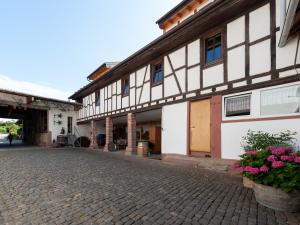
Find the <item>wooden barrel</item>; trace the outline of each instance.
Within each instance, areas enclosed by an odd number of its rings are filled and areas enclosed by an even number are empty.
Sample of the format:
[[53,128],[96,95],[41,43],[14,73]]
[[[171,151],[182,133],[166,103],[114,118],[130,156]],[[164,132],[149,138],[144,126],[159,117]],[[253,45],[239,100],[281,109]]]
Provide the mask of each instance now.
[[149,151],[149,142],[147,141],[138,141],[137,152],[138,155],[143,156],[147,156]]

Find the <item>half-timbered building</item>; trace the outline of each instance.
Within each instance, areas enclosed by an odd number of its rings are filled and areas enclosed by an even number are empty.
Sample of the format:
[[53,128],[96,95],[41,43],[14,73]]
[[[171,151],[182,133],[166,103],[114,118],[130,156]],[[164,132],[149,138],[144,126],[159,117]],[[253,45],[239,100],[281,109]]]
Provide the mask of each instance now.
[[276,132],[289,130],[298,132],[297,140],[300,140],[300,58],[299,35],[300,19],[299,0],[184,0],[156,22],[163,31],[162,35],[123,61],[112,67],[99,77],[75,93],[70,98],[82,103],[77,122],[79,127],[89,124],[91,132],[92,146],[95,146],[95,137],[97,133],[106,133],[106,151],[116,135],[126,140],[126,153],[136,153],[136,140],[149,139],[158,153],[171,154],[229,159],[235,159],[242,153],[241,140],[248,130]]

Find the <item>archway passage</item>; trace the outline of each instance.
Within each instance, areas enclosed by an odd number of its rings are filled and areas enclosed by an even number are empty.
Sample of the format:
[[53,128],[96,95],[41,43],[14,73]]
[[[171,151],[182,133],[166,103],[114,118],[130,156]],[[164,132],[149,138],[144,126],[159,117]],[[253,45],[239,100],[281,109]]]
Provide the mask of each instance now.
[[[21,134],[19,131],[18,138],[15,134],[12,142],[13,146],[28,145],[36,145],[37,139],[37,135],[41,133],[47,132],[48,128],[47,112],[46,110],[26,108],[20,108],[7,105],[0,105],[0,118],[6,119],[2,121],[12,120],[17,122],[16,123],[22,127]],[[5,147],[9,146],[9,142],[7,139],[7,133],[3,132],[0,136],[0,147]]]

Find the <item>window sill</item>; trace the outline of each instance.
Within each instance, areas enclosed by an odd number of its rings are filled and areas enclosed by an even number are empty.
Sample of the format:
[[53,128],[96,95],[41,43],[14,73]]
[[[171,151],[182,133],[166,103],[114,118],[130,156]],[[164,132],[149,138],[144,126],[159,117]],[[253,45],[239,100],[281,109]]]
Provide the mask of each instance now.
[[152,82],[151,87],[155,87],[161,85],[162,85],[162,81],[154,83],[153,84]]
[[203,65],[203,69],[206,69],[211,67],[216,66],[223,63],[224,62],[223,58],[215,61],[213,61],[209,63],[207,63]]
[[298,114],[294,115],[283,115],[264,117],[254,117],[240,118],[242,117],[236,118],[227,119],[229,118],[223,118],[222,123],[229,123],[246,122],[255,122],[262,121],[279,120],[295,119],[299,119],[300,117],[300,115]]

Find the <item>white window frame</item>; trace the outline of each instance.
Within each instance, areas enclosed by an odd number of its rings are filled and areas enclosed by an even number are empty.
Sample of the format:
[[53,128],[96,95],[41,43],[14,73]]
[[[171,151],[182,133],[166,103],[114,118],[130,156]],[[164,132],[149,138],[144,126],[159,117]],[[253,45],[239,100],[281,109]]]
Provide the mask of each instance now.
[[[250,91],[241,92],[233,94],[227,95],[222,96],[222,120],[225,121],[230,121],[248,119],[259,119],[279,117],[285,117],[290,116],[288,117],[295,116],[300,116],[300,113],[284,114],[265,115],[261,115],[261,92],[263,91],[275,89],[292,86],[299,85],[300,85],[300,84],[299,80],[298,82],[289,83],[265,88],[258,89]],[[248,94],[252,95],[251,96],[251,103],[250,114],[251,115],[226,117],[226,106],[225,99],[230,97],[246,95]]]
[[300,85],[300,82],[295,82],[297,83],[291,83],[278,86],[268,87],[270,88],[265,88],[260,90],[260,95],[259,108],[259,112],[260,118],[264,118],[281,117],[292,116],[296,116],[300,115],[300,112],[298,113],[279,114],[266,115],[262,115],[261,112],[261,97],[262,99],[261,93],[264,91],[279,89],[281,88],[295,86]]
[[[252,93],[243,93],[245,94],[240,94],[231,96],[227,96],[225,97],[223,103],[224,101],[224,108],[223,112],[225,117],[228,118],[243,118],[251,116],[252,112],[252,106],[251,108],[252,100]],[[250,98],[250,113],[249,115],[233,116],[229,116],[225,115],[228,113],[226,112],[227,106],[227,100],[230,99],[241,97],[245,97],[243,96],[249,96]]]

